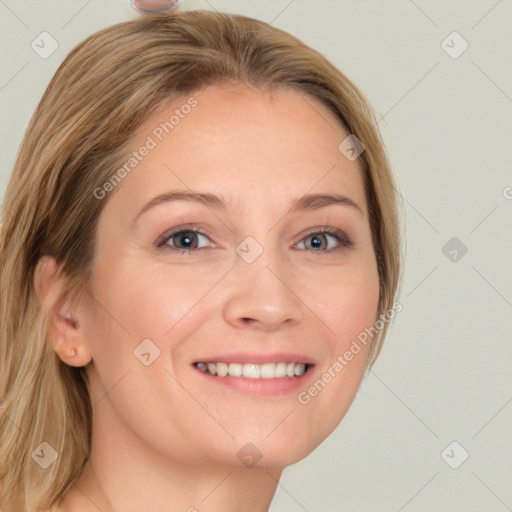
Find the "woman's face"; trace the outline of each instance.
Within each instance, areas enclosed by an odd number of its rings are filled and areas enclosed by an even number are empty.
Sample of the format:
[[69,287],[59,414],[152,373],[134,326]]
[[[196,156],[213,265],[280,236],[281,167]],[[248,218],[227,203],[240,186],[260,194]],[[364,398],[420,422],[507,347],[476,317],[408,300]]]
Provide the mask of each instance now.
[[[350,160],[337,147],[348,136],[327,108],[315,99],[287,89],[265,93],[241,86],[215,86],[170,104],[146,121],[131,144],[132,160],[127,162],[121,183],[104,187],[106,204],[99,221],[90,296],[81,317],[84,340],[93,360],[88,369],[97,436],[123,443],[128,452],[152,453],[175,461],[283,467],[302,459],[333,431],[348,410],[358,388],[368,361],[369,343],[354,350],[353,340],[375,322],[379,295],[379,283],[359,160]],[[334,195],[347,197],[346,202],[325,199]],[[226,370],[225,362],[233,375],[219,376]],[[289,370],[297,377],[281,376]]]

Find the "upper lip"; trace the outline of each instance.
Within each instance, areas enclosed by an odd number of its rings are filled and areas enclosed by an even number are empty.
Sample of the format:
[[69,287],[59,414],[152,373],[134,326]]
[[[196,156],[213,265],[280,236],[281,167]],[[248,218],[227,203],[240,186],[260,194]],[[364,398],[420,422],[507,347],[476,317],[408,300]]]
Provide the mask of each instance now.
[[316,362],[309,356],[295,352],[278,352],[274,353],[250,352],[232,352],[228,353],[221,353],[195,360],[194,364],[199,362],[208,363],[214,363],[223,362],[228,364],[231,363],[239,363],[243,364],[248,363],[258,364],[287,362],[288,363],[292,362],[297,363],[304,363],[312,366]]

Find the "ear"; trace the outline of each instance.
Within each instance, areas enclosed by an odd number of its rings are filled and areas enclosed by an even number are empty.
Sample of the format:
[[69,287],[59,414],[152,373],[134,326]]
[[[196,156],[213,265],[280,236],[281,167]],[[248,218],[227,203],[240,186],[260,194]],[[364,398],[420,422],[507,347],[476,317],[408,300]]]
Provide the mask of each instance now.
[[81,327],[78,315],[78,307],[67,300],[67,292],[64,279],[60,274],[55,258],[48,256],[42,256],[36,265],[34,276],[34,287],[42,308],[48,318],[48,332],[53,348],[63,362],[69,365],[78,367],[87,365],[92,358]]

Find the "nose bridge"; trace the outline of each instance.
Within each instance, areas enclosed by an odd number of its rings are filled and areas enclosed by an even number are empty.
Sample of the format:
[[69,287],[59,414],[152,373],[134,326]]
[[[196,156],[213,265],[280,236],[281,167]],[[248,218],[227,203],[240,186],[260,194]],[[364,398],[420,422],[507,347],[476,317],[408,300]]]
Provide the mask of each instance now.
[[279,286],[285,285],[277,278],[275,274],[281,275],[283,280],[286,277],[287,269],[285,262],[285,258],[281,251],[279,240],[275,240],[275,230],[266,233],[262,230],[253,235],[249,235],[242,240],[235,249],[238,257],[235,260],[235,270],[247,280],[252,280],[255,284]]
[[250,323],[264,329],[275,329],[285,322],[292,323],[301,320],[303,312],[303,305],[293,288],[287,266],[277,244],[270,241],[273,237],[268,234],[258,236],[262,243],[252,236],[247,237],[235,248],[237,253],[231,278],[235,281],[225,305],[224,313],[226,321],[235,325],[240,325]]

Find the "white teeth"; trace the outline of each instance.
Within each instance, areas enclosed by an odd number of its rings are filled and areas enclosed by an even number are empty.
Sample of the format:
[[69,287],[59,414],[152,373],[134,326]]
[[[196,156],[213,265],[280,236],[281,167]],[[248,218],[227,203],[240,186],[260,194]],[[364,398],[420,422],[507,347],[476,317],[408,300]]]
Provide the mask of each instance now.
[[263,364],[260,369],[260,377],[263,378],[275,378],[276,370],[276,365],[271,363],[269,364]]
[[277,378],[281,378],[286,376],[287,375],[286,371],[287,367],[286,363],[278,363],[276,366],[275,377]]
[[227,364],[222,362],[216,363],[208,363],[200,362],[196,364],[197,368],[204,372],[208,373],[214,376],[224,377],[228,375],[230,376],[257,379],[268,379],[288,377],[294,377],[302,375],[306,372],[308,367],[305,363],[285,363],[285,362],[261,364],[261,365],[250,363],[231,363]]
[[243,376],[247,378],[256,378],[256,379],[260,378],[260,369],[259,365],[253,364],[244,364],[243,367]]
[[242,365],[237,363],[230,363],[229,366],[229,375],[231,376],[240,377],[242,374]]
[[295,366],[295,375],[298,376],[299,376],[305,373],[305,364],[301,363],[296,365]]
[[228,373],[228,368],[227,364],[223,363],[219,363],[215,366],[217,367],[217,372],[218,376],[223,377],[227,375]]

